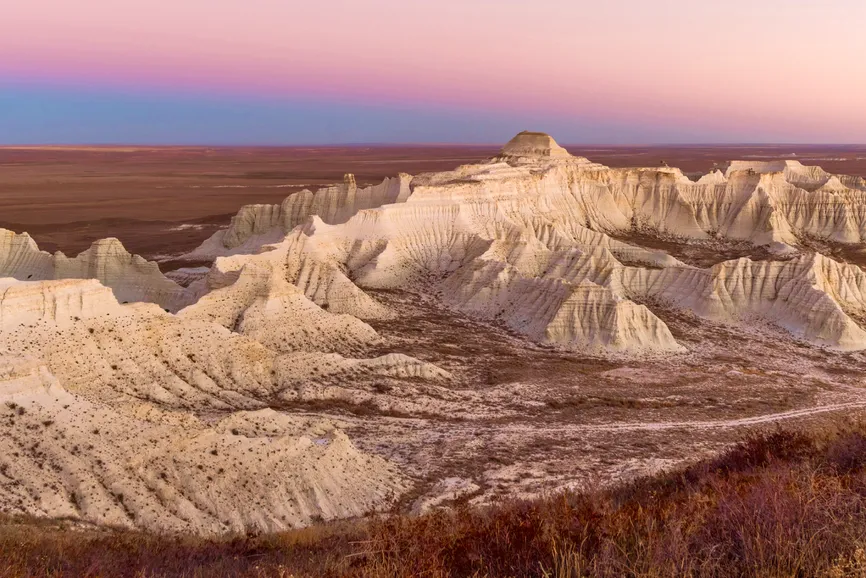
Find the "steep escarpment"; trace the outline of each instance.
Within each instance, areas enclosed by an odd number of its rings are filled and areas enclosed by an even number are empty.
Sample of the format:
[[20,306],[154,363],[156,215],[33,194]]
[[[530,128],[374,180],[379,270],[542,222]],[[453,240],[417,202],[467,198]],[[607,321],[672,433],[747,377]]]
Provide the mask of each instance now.
[[[764,162],[733,161],[725,173],[716,171],[694,181],[673,167],[611,169],[571,155],[546,134],[525,132],[518,135],[491,161],[413,177],[403,175],[360,189],[349,174],[342,185],[292,194],[281,205],[253,205],[242,208],[228,228],[217,233],[189,257],[220,257],[210,271],[180,276],[187,288],[163,277],[154,266],[126,253],[116,240],[101,241],[74,259],[39,252],[29,237],[5,233],[2,243],[3,273],[18,279],[93,278],[112,288],[120,301],[152,301],[173,312],[184,307],[180,319],[211,322],[279,351],[354,352],[375,342],[375,332],[360,320],[387,319],[393,314],[367,290],[433,291],[446,305],[476,317],[498,321],[533,340],[573,348],[630,353],[682,351],[663,321],[643,301],[656,297],[709,318],[737,323],[747,313],[818,344],[857,349],[862,341],[856,311],[830,297],[844,266],[835,269],[804,298],[818,314],[803,316],[804,302],[768,296],[737,280],[745,276],[759,284],[778,284],[789,277],[789,264],[719,264],[709,270],[695,270],[665,252],[622,240],[636,233],[699,243],[729,242],[771,247],[772,253],[790,259],[806,239],[841,244],[859,243],[866,232],[866,190],[861,179],[836,175],[792,161]],[[797,272],[790,278],[812,282]]]
[[275,271],[270,267],[251,264],[240,271],[237,280],[231,285],[210,291],[194,304],[184,309],[179,315],[182,320],[207,320],[246,335],[275,351],[293,351],[352,352],[377,341],[379,335],[368,325],[350,315],[329,313],[307,298],[298,287],[289,283],[284,272]]
[[814,343],[844,350],[866,350],[866,334],[857,321],[866,313],[864,295],[866,288],[866,275],[859,267],[836,262],[819,254],[810,253],[787,261],[753,261],[747,258],[723,262],[707,270],[689,269],[641,270],[630,267],[619,271],[614,284],[623,293],[638,299],[656,299],[676,307],[686,309],[708,319],[744,325],[754,322],[771,323],[798,337]]
[[94,279],[112,290],[121,302],[133,302],[144,301],[158,304],[168,310],[175,311],[192,301],[183,288],[161,274],[159,266],[127,251],[118,239],[112,238],[95,241],[90,248],[71,259],[60,252],[53,255],[40,250],[31,237],[25,233],[19,234],[0,228],[0,277],[8,277],[26,281],[72,279]]
[[262,245],[278,241],[296,226],[303,223],[312,215],[316,215],[325,222],[335,224],[344,222],[358,211],[405,201],[409,194],[410,175],[401,174],[393,178],[387,178],[380,184],[362,188],[357,187],[354,175],[346,174],[342,184],[320,189],[314,192],[305,189],[288,197],[280,205],[246,205],[234,216],[228,228],[216,233],[198,248],[184,257],[192,260],[252,252]]
[[[579,349],[631,352],[681,352],[664,322],[642,303],[648,298],[665,296],[665,302],[713,319],[741,323],[747,314],[811,341],[843,349],[862,348],[861,328],[830,298],[820,299],[836,281],[827,281],[807,300],[816,311],[810,316],[803,314],[804,302],[758,296],[750,286],[731,286],[725,290],[735,296],[729,307],[721,310],[713,304],[721,297],[706,287],[738,283],[729,263],[704,271],[687,266],[670,255],[613,239],[635,230],[707,243],[722,239],[781,247],[790,255],[800,236],[817,236],[837,240],[859,238],[859,191],[850,190],[818,171],[787,164],[752,167],[734,163],[726,175],[716,171],[694,183],[675,168],[609,169],[567,154],[548,136],[523,132],[504,148],[501,156],[487,163],[415,177],[406,201],[361,211],[341,224],[329,224],[316,216],[262,253],[219,262],[218,268],[264,267],[295,285],[320,306],[366,318],[377,318],[384,313],[364,289],[405,289],[437,292],[445,304],[477,317],[499,321],[534,340]],[[782,261],[775,267],[753,266],[746,274],[758,284],[776,284],[789,273]],[[807,181],[816,185],[812,193],[796,186]],[[684,279],[699,285],[683,290]]]

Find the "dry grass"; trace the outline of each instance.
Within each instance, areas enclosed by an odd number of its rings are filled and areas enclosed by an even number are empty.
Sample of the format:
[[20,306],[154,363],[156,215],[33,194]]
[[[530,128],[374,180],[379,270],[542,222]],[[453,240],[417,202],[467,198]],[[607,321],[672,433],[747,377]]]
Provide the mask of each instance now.
[[419,517],[397,516],[365,522],[330,525],[275,535],[214,539],[160,537],[132,532],[98,529],[71,529],[62,523],[7,520],[0,526],[0,577],[44,576],[206,576],[463,577],[682,577],[759,577],[866,576],[866,426],[850,425],[837,431],[803,432],[780,430],[751,437],[720,456],[687,469],[642,479],[613,490],[585,493],[565,493],[534,501],[515,501],[484,508],[460,507]]

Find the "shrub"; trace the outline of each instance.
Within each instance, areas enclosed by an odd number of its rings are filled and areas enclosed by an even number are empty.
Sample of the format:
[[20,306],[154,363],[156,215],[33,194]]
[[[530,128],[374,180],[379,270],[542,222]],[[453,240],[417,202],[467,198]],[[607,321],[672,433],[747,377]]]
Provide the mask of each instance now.
[[553,578],[602,577],[807,577],[866,576],[866,435],[858,425],[836,432],[803,432],[779,430],[750,437],[716,457],[679,471],[646,477],[610,490],[587,493],[566,492],[536,500],[515,500],[481,508],[463,506],[415,517],[400,515],[259,536],[211,538],[161,536],[121,530],[66,530],[60,522],[8,519],[0,525],[0,576],[212,576],[216,577],[319,576],[339,578],[432,577],[519,577]]

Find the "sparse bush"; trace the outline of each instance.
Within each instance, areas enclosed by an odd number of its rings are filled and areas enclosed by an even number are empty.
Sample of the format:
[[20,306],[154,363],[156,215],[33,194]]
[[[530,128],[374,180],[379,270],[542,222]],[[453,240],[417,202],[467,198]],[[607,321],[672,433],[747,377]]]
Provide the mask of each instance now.
[[217,577],[314,576],[341,578],[430,577],[545,578],[612,577],[819,577],[866,576],[866,436],[859,426],[838,432],[814,434],[780,430],[752,436],[718,456],[683,470],[640,479],[611,490],[585,493],[568,492],[537,500],[516,500],[483,508],[460,507],[416,517],[401,515],[274,534],[217,539],[164,537],[128,531],[64,530],[54,522],[0,523],[0,576],[213,576]]

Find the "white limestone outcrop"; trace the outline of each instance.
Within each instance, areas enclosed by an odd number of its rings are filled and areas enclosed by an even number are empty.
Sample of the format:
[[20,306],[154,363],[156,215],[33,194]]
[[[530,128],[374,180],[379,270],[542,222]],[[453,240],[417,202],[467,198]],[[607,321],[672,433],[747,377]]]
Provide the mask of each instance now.
[[385,459],[359,451],[333,421],[296,417],[267,410],[237,412],[210,426],[188,413],[166,412],[151,404],[139,402],[119,404],[95,401],[67,392],[42,362],[26,356],[0,354],[0,491],[0,512],[81,519],[96,523],[162,532],[191,532],[201,534],[277,531],[307,525],[316,520],[359,516],[385,508],[408,486],[400,474]]
[[[336,225],[314,215],[276,242],[254,248],[258,255],[239,255],[217,262],[225,280],[245,267],[258,267],[300,288],[308,298],[332,312],[348,313],[361,318],[378,318],[387,314],[364,289],[434,290],[446,304],[477,317],[499,321],[533,339],[574,349],[629,352],[682,352],[666,325],[643,301],[664,295],[666,302],[712,318],[738,322],[744,311],[813,342],[843,349],[863,347],[857,323],[836,307],[819,308],[809,320],[802,316],[802,303],[768,307],[763,296],[752,306],[753,295],[745,285],[730,290],[742,300],[724,314],[712,306],[718,296],[706,289],[699,299],[686,299],[682,279],[720,284],[727,265],[701,272],[662,252],[615,240],[611,235],[624,236],[637,231],[709,243],[721,238],[767,245],[772,253],[790,259],[802,235],[846,243],[860,239],[861,190],[848,188],[842,180],[797,163],[733,163],[726,174],[716,171],[694,182],[676,168],[610,169],[568,154],[548,135],[521,132],[493,161],[417,176],[410,181],[411,194],[403,201],[359,211]],[[757,277],[776,279],[776,268],[754,269]],[[832,271],[819,293],[840,282]]]
[[230,285],[208,292],[194,304],[182,310],[178,316],[184,320],[201,320],[213,322],[249,337],[275,351],[288,352],[292,351],[353,352],[378,341],[378,335],[370,326],[353,316],[325,311],[305,296],[302,290],[288,282],[284,272],[274,272],[273,268],[252,263],[239,271],[237,280]]
[[344,222],[353,215],[361,210],[405,201],[409,194],[410,175],[401,174],[393,178],[386,178],[380,185],[358,188],[354,175],[346,174],[342,184],[323,188],[313,192],[306,189],[291,195],[278,205],[246,205],[233,217],[229,227],[216,233],[195,250],[183,257],[191,260],[212,259],[217,257],[254,252],[260,246],[280,241],[293,228],[305,222],[309,216],[316,215],[326,223],[336,224]]
[[96,241],[86,250],[72,259],[59,252],[53,255],[40,250],[31,237],[25,233],[19,234],[0,228],[0,277],[9,277],[25,281],[76,279],[95,279],[112,290],[120,302],[134,302],[143,301],[155,303],[168,310],[175,311],[192,301],[182,286],[162,275],[157,264],[131,254],[126,250],[118,239],[110,238]]

